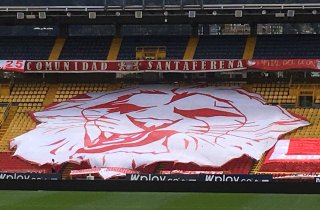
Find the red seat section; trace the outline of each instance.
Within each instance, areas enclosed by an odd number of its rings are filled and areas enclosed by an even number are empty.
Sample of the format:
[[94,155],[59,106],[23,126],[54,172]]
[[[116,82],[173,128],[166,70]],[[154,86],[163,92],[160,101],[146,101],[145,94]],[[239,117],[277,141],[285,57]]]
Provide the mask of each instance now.
[[20,173],[27,172],[46,173],[52,172],[51,171],[51,167],[50,165],[46,165],[40,166],[27,162],[17,157],[12,156],[12,153],[10,152],[3,152],[1,153],[0,154],[0,167],[1,165],[0,171],[5,172],[22,172]]
[[162,170],[167,171],[175,170],[194,171],[224,171],[225,173],[240,174],[247,174],[249,173],[253,163],[253,159],[247,156],[243,156],[239,158],[237,158],[232,160],[220,167],[212,167],[208,166],[206,167],[201,167],[193,163],[184,164],[180,163],[175,164],[171,162],[164,165]]
[[260,172],[285,172],[308,173],[314,173],[319,172],[320,168],[320,160],[319,145],[320,139],[300,138],[298,139],[283,140],[279,140],[276,144],[268,153],[260,169]]

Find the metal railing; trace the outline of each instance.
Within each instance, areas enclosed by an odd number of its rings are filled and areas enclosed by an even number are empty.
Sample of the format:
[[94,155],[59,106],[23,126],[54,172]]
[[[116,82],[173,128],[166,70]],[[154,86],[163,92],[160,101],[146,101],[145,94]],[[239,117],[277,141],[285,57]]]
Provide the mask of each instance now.
[[93,6],[0,6],[0,12],[88,12],[93,11],[97,12],[106,11],[123,11],[142,10],[146,11],[161,10],[241,10],[265,10],[263,9],[272,10],[279,10],[294,9],[298,10],[313,9],[320,9],[320,3],[302,3],[300,4],[215,4],[181,5],[115,5]]

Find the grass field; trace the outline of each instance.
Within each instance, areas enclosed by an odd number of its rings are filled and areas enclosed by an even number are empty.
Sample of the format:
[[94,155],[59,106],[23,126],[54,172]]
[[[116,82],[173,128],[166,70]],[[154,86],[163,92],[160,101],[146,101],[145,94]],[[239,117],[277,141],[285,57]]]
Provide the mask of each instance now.
[[108,209],[112,210],[116,209],[135,210],[155,210],[170,209],[193,210],[203,209],[232,210],[320,210],[320,195],[275,194],[238,194],[206,193],[152,193],[108,192],[59,192],[37,191],[0,191],[0,210],[14,210],[18,209],[25,210],[34,209],[49,210],[53,209],[58,210],[88,210],[92,209],[97,210],[103,209],[104,210]]

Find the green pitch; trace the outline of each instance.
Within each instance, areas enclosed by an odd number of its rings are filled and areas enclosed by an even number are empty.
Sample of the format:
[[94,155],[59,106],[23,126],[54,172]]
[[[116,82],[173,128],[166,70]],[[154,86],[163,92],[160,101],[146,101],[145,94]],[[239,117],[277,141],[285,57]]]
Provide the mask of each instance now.
[[227,210],[300,210],[304,209],[309,210],[320,210],[320,195],[263,194],[233,194],[211,193],[154,193],[104,192],[59,192],[37,191],[0,191],[0,210],[34,210],[38,209],[45,210],[98,210],[104,210],[108,209],[113,210],[119,209],[130,210],[163,210],[167,209],[196,210],[208,209]]

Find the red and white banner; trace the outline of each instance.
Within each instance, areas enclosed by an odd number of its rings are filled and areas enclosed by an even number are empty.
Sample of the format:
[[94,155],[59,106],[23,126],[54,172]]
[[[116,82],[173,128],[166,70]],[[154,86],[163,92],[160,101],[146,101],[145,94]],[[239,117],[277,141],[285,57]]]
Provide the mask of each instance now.
[[257,59],[253,60],[248,60],[247,63],[247,67],[250,69],[264,70],[273,71],[292,70],[292,69],[303,70],[319,70],[320,68],[320,60],[318,59]]
[[71,170],[70,174],[71,176],[84,175],[99,174],[102,178],[106,179],[108,178],[124,176],[127,174],[138,174],[139,172],[139,171],[127,169],[125,168],[107,167],[105,168],[95,168],[87,169],[75,170]]
[[204,60],[124,60],[110,61],[76,60],[55,61],[43,60],[24,61],[22,60],[0,60],[0,68],[7,71],[11,71],[31,73],[95,73],[99,72],[112,73],[152,72],[181,72],[185,73],[200,72],[213,72],[234,71],[251,69],[256,70],[274,71],[295,70],[320,70],[320,59],[265,59],[243,60],[232,59],[220,60],[214,60],[206,59]]
[[[260,95],[248,92],[238,87],[188,87],[178,88],[173,86],[151,85],[113,91],[113,92],[88,93],[51,106],[43,111],[35,112],[33,118],[42,123],[34,129],[11,140],[11,148],[16,147],[15,155],[40,165],[50,163],[54,159],[57,164],[68,162],[77,162],[88,161],[92,167],[103,168],[113,167],[135,170],[148,165],[159,162],[194,163],[200,166],[219,167],[233,159],[246,155],[256,159],[260,158],[262,154],[273,146],[278,137],[299,127],[310,124],[301,118],[294,116],[279,106],[268,105]],[[111,174],[106,173],[106,178]]]
[[320,162],[320,139],[306,139],[300,138],[302,139],[289,139],[281,140],[277,141],[277,142],[274,147],[268,154],[264,163],[281,162]]
[[27,61],[25,71],[31,73],[43,72],[47,73],[52,72],[71,72],[85,73],[104,72],[112,72],[117,73],[126,72],[185,72],[183,73],[194,72],[229,71],[242,70],[246,69],[246,60],[149,60],[140,60],[96,61],[80,61]]
[[246,70],[248,69],[272,71],[295,70],[293,69],[302,70],[320,70],[320,59],[266,59],[244,60],[231,59],[227,60],[205,60],[127,60],[108,61],[78,60],[53,61],[45,60],[35,60],[31,61],[17,60],[0,60],[0,68],[7,71],[11,71],[31,73],[94,73],[98,72],[113,73],[151,72],[181,72],[185,73],[200,72],[214,72]]
[[0,70],[7,71],[19,72],[23,73],[24,71],[24,69],[26,61],[24,60],[0,60]]

